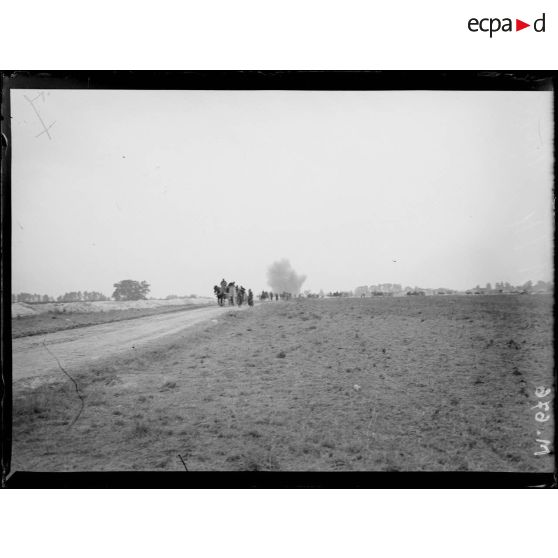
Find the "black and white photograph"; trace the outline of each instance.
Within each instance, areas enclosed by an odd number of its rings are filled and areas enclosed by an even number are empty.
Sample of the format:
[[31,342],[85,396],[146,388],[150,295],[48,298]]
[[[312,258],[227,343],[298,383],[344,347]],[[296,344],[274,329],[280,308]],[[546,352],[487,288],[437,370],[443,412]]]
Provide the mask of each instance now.
[[[554,473],[554,354],[553,350],[554,244],[554,94],[548,78],[508,87],[429,87],[430,75],[397,73],[397,88],[389,87],[390,72],[364,76],[372,86],[352,87],[361,74],[335,72],[335,86],[312,87],[329,72],[275,72],[262,87],[237,87],[238,72],[223,73],[217,86],[188,85],[166,88],[164,81],[133,87],[95,83],[95,71],[65,87],[51,78],[16,79],[9,86],[11,254],[11,473],[181,472],[320,473]],[[464,84],[477,73],[458,74]]]

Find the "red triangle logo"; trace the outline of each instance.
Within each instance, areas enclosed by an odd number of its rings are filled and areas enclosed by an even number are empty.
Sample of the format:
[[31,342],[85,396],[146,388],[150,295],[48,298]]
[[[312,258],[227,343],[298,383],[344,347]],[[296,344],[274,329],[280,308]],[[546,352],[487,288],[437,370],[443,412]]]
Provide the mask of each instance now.
[[530,26],[531,25],[522,21],[523,20],[516,19],[516,31],[519,31],[526,28]]

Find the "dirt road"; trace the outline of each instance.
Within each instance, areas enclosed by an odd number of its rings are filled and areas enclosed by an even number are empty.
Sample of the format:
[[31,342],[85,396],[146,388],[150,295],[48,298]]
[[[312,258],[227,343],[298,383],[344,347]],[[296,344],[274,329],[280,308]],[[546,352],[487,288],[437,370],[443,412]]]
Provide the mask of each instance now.
[[[130,351],[146,343],[174,333],[208,320],[216,320],[231,308],[215,306],[165,314],[62,331],[48,334],[13,339],[13,381],[61,373],[56,357],[66,370],[73,370],[97,360]],[[247,307],[235,307],[236,311],[243,310]]]

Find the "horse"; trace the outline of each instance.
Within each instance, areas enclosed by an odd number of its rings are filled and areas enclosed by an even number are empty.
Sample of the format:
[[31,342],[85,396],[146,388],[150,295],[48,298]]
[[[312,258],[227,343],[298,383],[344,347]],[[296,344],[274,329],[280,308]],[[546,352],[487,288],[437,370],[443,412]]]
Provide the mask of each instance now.
[[227,297],[226,293],[225,292],[224,293],[222,288],[216,285],[214,287],[214,292],[217,298],[219,306],[223,306],[224,304],[225,298]]

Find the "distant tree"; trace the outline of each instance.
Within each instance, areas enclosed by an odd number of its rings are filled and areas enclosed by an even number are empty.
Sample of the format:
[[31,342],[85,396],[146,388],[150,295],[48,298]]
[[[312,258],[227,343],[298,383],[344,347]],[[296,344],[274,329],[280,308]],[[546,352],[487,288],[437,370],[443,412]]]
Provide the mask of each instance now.
[[550,282],[546,282],[541,280],[538,280],[534,288],[539,292],[548,292],[552,291],[552,286]]
[[88,299],[86,300],[93,301],[105,301],[109,300],[109,297],[108,297],[102,293],[95,291],[93,291],[88,293]]
[[127,300],[145,300],[150,290],[150,286],[147,282],[143,281],[140,282],[132,280],[123,280],[114,284],[115,290],[112,296],[116,301]]
[[488,291],[492,290],[492,287],[490,282],[489,282],[487,283],[486,284],[486,290]]
[[12,294],[12,302],[38,303],[45,302],[49,302],[52,298],[45,294],[43,295],[35,293],[31,294],[32,293],[21,292],[23,293]]

